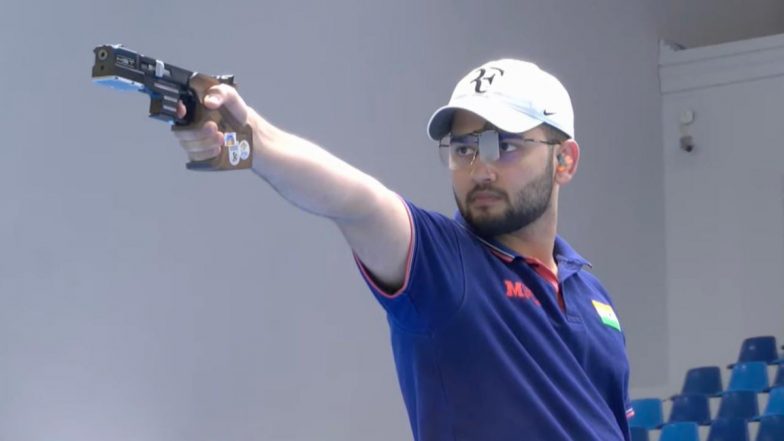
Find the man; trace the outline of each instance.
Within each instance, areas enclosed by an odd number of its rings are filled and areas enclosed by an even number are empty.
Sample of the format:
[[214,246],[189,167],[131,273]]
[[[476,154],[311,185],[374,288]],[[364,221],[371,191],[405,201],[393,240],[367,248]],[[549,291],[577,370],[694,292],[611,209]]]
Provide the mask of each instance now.
[[[627,392],[629,371],[623,336],[608,293],[584,267],[591,266],[556,234],[559,188],[571,181],[579,163],[580,149],[574,138],[572,105],[568,93],[556,78],[525,61],[507,59],[490,62],[470,72],[458,83],[449,104],[435,112],[428,125],[429,137],[440,142],[439,149],[452,174],[454,195],[460,212],[453,219],[419,208],[316,145],[271,125],[254,111],[230,86],[216,86],[203,100],[210,109],[224,106],[240,121],[246,121],[254,128],[254,172],[273,186],[286,199],[305,210],[334,220],[353,250],[362,275],[388,315],[399,380],[415,439],[422,441],[447,440],[500,441],[510,440],[575,441],[629,440],[627,418],[631,413]],[[201,128],[176,133],[191,160],[203,160],[219,155],[223,136],[211,122]]]

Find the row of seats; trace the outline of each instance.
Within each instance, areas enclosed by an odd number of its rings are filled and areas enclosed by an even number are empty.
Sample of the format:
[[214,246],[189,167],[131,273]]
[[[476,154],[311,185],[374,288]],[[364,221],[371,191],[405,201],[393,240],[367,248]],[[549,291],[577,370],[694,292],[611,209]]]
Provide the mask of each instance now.
[[[700,425],[710,425],[714,419],[738,419],[759,421],[763,416],[784,415],[784,385],[770,389],[764,411],[760,414],[758,402],[758,395],[756,391],[739,390],[722,392],[719,408],[715,418],[711,417],[710,397],[706,395],[694,394],[676,395],[671,400],[671,409],[666,423],[685,422],[694,422]],[[632,406],[636,414],[630,421],[631,426],[644,428],[649,430],[661,428],[665,424],[662,399],[654,398],[632,400]]]
[[[779,356],[777,352],[777,346],[775,336],[759,336],[745,339],[741,346],[737,362],[745,362],[758,361],[765,362],[769,364],[779,364],[784,362],[784,357]],[[727,368],[732,368],[733,364],[729,364]],[[783,344],[780,349],[784,349]]]
[[[697,367],[687,372],[680,394],[669,397],[672,406],[665,424],[662,399],[652,398],[633,400],[634,416],[630,421],[633,441],[652,441],[657,434],[660,441],[700,441],[700,426],[709,427],[707,441],[750,441],[750,426],[756,433],[755,441],[784,441],[784,357],[779,356],[775,336],[763,336],[744,339],[737,361],[727,366],[731,371],[727,389],[723,387],[721,369],[717,366]],[[711,415],[710,399],[721,400],[714,419]],[[758,398],[768,398],[761,414]],[[777,370],[770,382],[769,367]]]
[[[760,361],[740,362],[731,365],[731,375],[726,391],[752,390],[758,392],[768,392],[772,387],[784,386],[784,364],[779,364],[772,382],[769,383],[768,364]],[[721,369],[717,366],[707,366],[690,369],[687,373],[680,395],[689,394],[701,394],[711,396],[720,396],[725,390],[722,384]]]
[[[750,441],[748,422],[742,419],[717,419],[711,425],[707,441]],[[680,422],[666,424],[661,428],[659,441],[700,441],[699,425],[694,422]],[[784,415],[773,415],[761,418],[755,441],[784,441]],[[649,431],[643,428],[631,427],[632,441],[650,441]]]

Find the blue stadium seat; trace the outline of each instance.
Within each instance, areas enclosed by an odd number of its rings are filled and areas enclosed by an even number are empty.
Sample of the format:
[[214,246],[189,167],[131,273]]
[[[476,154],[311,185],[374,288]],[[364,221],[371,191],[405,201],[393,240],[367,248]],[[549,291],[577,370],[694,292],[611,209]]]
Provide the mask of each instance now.
[[[770,364],[780,362],[777,351],[776,340],[774,336],[759,336],[745,339],[742,344],[736,364],[737,363],[759,361]],[[735,364],[730,364],[727,368],[732,368]]]
[[650,441],[648,433],[648,430],[642,427],[630,427],[631,437],[631,441]]
[[766,416],[760,419],[760,424],[758,433],[754,441],[780,441],[784,440],[784,416],[778,415],[769,415],[771,416]]
[[701,425],[709,425],[711,420],[710,416],[709,397],[705,395],[695,394],[691,395],[679,395],[672,398],[672,409],[668,421],[669,423],[682,422],[694,422]]
[[671,423],[664,426],[662,428],[659,441],[700,441],[699,436],[698,425],[693,422],[679,422],[677,423]]
[[707,441],[749,441],[749,432],[747,422],[742,419],[726,419],[720,418],[713,421],[711,425]]
[[735,391],[746,390],[758,392],[765,391],[768,387],[768,379],[767,364],[759,361],[753,362],[746,362],[735,364],[732,370],[728,386],[726,391]]
[[777,368],[775,376],[770,386],[771,389],[780,386],[784,386],[784,364],[779,364]]
[[764,416],[773,415],[784,415],[784,386],[780,386],[770,390],[767,404],[764,411],[762,415]]
[[759,409],[756,392],[739,390],[740,391],[728,391],[723,394],[719,409],[717,418],[730,418],[751,419],[759,415]]
[[711,396],[719,396],[723,389],[720,367],[716,366],[706,366],[689,369],[686,374],[680,395],[701,394]]
[[634,411],[634,415],[629,421],[630,427],[637,427],[649,430],[659,428],[663,423],[662,401],[657,398],[648,398],[633,400],[631,404]]

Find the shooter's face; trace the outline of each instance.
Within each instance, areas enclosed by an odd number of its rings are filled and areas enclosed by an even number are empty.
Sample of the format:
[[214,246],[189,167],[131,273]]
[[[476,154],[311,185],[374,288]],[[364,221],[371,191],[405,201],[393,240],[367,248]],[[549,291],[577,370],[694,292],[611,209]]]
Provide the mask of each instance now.
[[[525,228],[539,219],[551,207],[554,183],[554,157],[552,147],[545,144],[535,144],[520,152],[520,160],[511,164],[496,162],[488,164],[477,156],[472,165],[452,172],[454,194],[459,210],[468,223],[482,236],[491,237],[514,232]],[[452,133],[458,135],[481,131],[486,127],[487,121],[471,112],[457,111],[453,120]],[[525,133],[525,137],[544,140],[546,135],[542,129],[537,127]]]

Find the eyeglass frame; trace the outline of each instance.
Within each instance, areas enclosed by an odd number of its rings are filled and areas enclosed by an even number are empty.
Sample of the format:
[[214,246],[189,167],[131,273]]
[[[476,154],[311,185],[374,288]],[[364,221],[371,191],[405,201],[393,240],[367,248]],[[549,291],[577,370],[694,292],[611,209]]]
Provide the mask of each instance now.
[[[524,143],[529,143],[544,144],[553,146],[563,144],[563,141],[538,139],[525,137],[520,134],[508,132],[500,130],[493,126],[487,125],[481,130],[471,132],[463,135],[453,136],[451,133],[444,136],[439,142],[439,155],[443,163],[451,170],[463,169],[472,167],[476,161],[476,157],[480,157],[486,163],[494,163],[500,160],[501,152],[501,145],[504,144],[504,140],[512,138],[524,145],[516,147],[521,148],[527,147]],[[470,137],[474,138],[474,143],[465,143],[466,146],[473,146],[475,150],[469,163],[463,166],[453,165],[452,156],[452,140],[455,139],[461,140]],[[482,155],[482,144],[493,141],[482,142],[488,132],[494,132],[496,135],[495,140],[496,144],[495,148],[490,150],[496,154],[494,158],[492,154]],[[445,159],[442,149],[446,149],[448,157]]]

